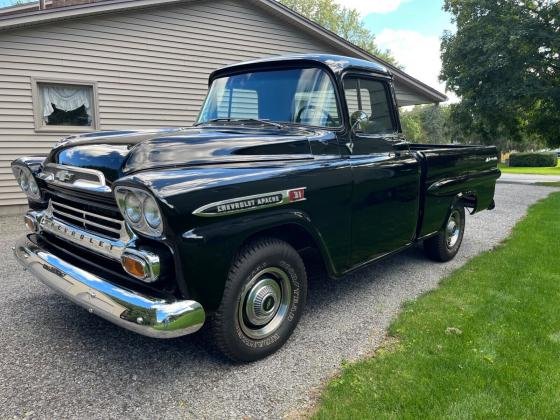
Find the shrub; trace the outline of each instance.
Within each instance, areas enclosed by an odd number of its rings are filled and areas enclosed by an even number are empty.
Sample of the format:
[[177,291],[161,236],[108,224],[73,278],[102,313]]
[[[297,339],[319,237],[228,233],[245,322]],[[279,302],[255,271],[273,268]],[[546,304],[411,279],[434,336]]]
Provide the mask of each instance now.
[[558,162],[558,156],[554,153],[512,153],[509,158],[509,167],[553,167],[557,166]]

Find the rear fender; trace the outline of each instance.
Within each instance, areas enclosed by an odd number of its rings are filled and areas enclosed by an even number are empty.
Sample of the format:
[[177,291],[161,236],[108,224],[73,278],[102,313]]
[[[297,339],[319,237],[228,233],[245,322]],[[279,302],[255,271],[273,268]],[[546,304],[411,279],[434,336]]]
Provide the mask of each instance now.
[[436,182],[428,186],[426,194],[424,223],[422,227],[422,237],[426,236],[436,232],[442,229],[448,216],[452,207],[459,202],[470,210],[472,214],[491,208],[493,203],[496,181],[500,175],[500,171],[496,168],[490,168],[490,169],[449,178]]

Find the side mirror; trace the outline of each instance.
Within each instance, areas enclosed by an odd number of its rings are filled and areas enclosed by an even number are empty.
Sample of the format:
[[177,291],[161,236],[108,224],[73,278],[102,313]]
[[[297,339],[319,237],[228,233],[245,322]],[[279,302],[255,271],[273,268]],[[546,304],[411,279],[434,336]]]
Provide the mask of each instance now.
[[364,111],[360,110],[353,112],[350,118],[352,132],[355,133],[357,129],[362,122],[368,121],[369,117],[368,116]]

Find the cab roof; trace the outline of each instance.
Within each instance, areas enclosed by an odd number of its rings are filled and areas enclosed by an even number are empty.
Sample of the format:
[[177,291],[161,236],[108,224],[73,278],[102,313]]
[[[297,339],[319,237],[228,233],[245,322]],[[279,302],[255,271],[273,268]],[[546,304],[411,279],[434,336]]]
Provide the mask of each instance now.
[[269,64],[278,64],[280,63],[309,65],[314,63],[318,65],[327,67],[336,74],[340,74],[349,69],[363,70],[373,72],[384,75],[391,76],[391,74],[387,68],[375,62],[340,55],[320,54],[298,54],[296,55],[288,55],[261,59],[234,64],[224,67],[213,72],[210,76],[209,81],[211,82],[216,78],[233,73],[246,71],[255,68],[265,68]]

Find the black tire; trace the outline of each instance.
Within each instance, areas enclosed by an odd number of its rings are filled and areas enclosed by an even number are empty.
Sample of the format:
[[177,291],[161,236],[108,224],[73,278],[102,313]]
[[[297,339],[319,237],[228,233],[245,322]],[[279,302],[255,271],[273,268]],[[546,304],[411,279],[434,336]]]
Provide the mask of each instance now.
[[456,256],[462,243],[465,229],[465,208],[461,205],[457,203],[451,210],[443,228],[438,234],[424,241],[424,249],[427,256],[434,261],[445,262],[449,261]]
[[215,342],[219,350],[231,360],[239,362],[249,362],[261,359],[277,351],[289,338],[301,317],[305,304],[307,292],[307,278],[304,264],[298,252],[286,242],[273,238],[264,238],[252,242],[240,250],[231,266],[220,306],[211,319],[211,327]]

